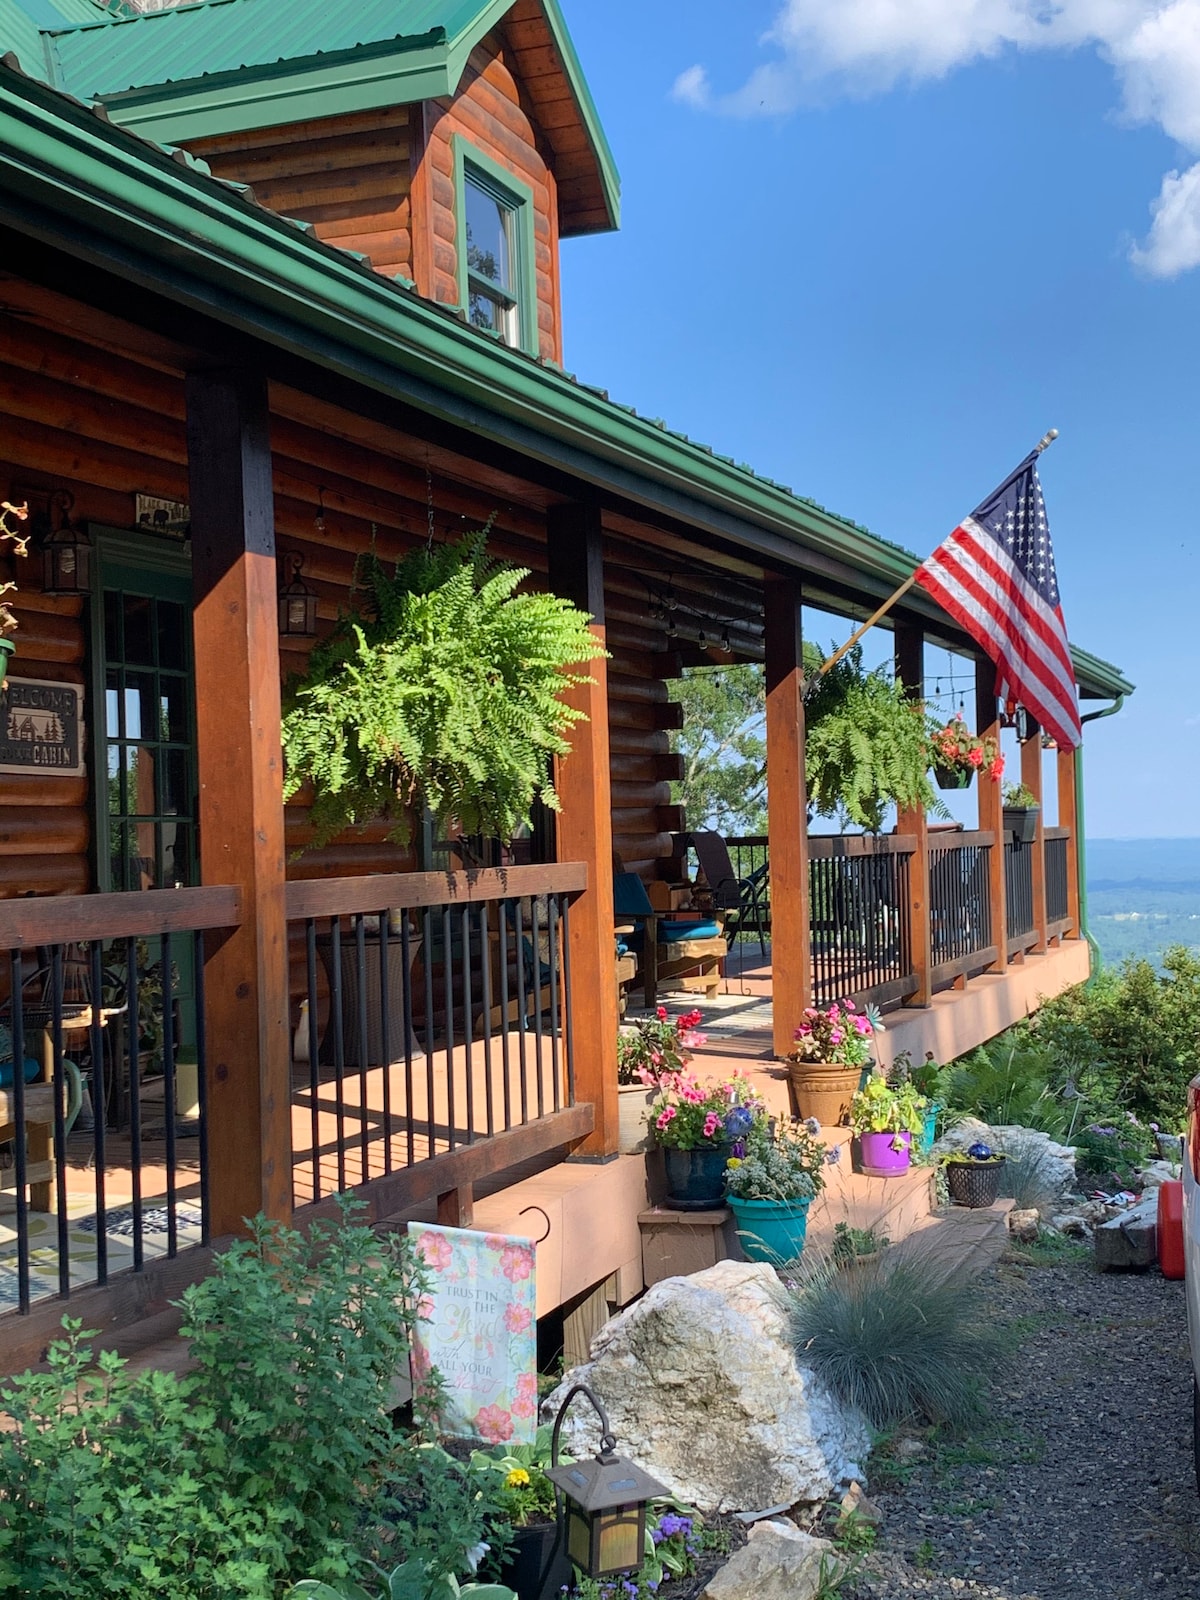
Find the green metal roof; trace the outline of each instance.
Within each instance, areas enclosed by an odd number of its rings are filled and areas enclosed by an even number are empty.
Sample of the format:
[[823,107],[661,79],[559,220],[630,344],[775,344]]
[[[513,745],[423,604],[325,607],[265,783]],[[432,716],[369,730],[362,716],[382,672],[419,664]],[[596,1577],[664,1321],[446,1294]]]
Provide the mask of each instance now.
[[[474,46],[509,12],[514,0],[356,0],[338,5],[326,0],[207,0],[143,14],[120,16],[91,0],[0,0],[1,45],[15,50],[25,68],[83,101],[102,100],[115,120],[160,142],[181,143],[206,136],[454,95]],[[556,0],[541,0],[568,86],[585,130],[610,227],[618,226],[620,187],[615,164]],[[30,25],[38,30],[40,49],[32,55]]]
[[[364,260],[318,240],[305,226],[277,216],[179,151],[172,154],[128,133],[5,64],[0,64],[0,195],[11,222],[82,259],[389,398],[395,398],[645,508],[686,521],[692,529],[742,546],[767,563],[820,578],[852,576],[863,595],[887,595],[912,574],[916,556],[626,407],[552,366],[482,335],[455,312],[419,297],[409,285],[374,272]],[[1111,699],[1134,688],[1114,667],[1077,648],[1073,653],[1082,693]],[[905,601],[912,611],[935,620],[945,617],[924,593]]]

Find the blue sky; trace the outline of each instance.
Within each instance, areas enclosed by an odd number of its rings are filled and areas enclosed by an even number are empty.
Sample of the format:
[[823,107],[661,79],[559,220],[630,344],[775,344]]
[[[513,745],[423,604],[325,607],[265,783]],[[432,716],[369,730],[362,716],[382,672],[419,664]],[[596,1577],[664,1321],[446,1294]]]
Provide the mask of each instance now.
[[[620,234],[564,243],[566,365],[613,394],[923,554],[930,551],[1052,425],[1062,432],[1041,466],[1068,626],[1075,641],[1120,665],[1139,687],[1120,716],[1095,725],[1087,742],[1088,832],[1099,837],[1200,835],[1200,544],[1194,510],[1200,499],[1200,182],[1200,0],[1059,0],[1070,32],[1044,37],[1035,0],[746,0],[739,4],[564,0],[564,9],[622,173],[625,216]],[[763,42],[781,16],[792,32]],[[831,37],[858,10],[862,27]]]

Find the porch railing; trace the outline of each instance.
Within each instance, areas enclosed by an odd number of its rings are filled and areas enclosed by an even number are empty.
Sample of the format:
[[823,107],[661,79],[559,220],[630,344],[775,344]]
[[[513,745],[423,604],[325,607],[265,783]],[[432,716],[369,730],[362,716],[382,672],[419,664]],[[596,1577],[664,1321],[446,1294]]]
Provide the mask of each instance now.
[[918,987],[912,969],[909,864],[917,843],[914,836],[809,837],[810,911],[814,1004],[827,1005],[846,996],[867,998],[881,1005],[902,999]]
[[286,891],[294,998],[303,1001],[293,1077],[293,1191],[296,1205],[320,1202],[341,1191],[370,1187],[390,1208],[460,1186],[582,1135],[590,1108],[576,1106],[573,1054],[574,1001],[569,958],[569,906],[586,884],[585,867],[567,864],[453,873],[420,873],[291,883]]
[[1008,954],[1013,955],[1029,947],[1036,939],[1034,899],[1033,864],[1035,845],[1023,843],[1006,837],[1005,848],[1005,924],[1008,942]]
[[995,834],[981,831],[930,835],[929,847],[930,953],[933,987],[943,986],[968,972],[986,966],[997,955],[991,941],[990,853],[995,847]]
[[6,1060],[0,1061],[0,1144],[11,1150],[11,1163],[0,1170],[0,1310],[28,1314],[34,1301],[100,1285],[124,1267],[140,1274],[151,1263],[209,1242],[210,1212],[204,1009],[204,931],[235,928],[241,923],[240,891],[231,886],[0,901],[0,1015],[12,1038]]
[[1070,923],[1069,866],[1070,832],[1061,828],[1047,828],[1044,834],[1045,856],[1046,911],[1048,932],[1052,935],[1061,933]]

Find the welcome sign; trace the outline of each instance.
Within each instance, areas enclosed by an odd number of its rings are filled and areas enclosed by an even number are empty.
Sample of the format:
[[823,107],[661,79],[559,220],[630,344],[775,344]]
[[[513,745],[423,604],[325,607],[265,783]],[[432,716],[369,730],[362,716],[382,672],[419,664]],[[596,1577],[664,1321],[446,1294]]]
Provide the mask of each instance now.
[[42,772],[68,776],[81,774],[84,769],[82,743],[82,688],[78,685],[9,676],[0,690],[0,773]]
[[435,1368],[443,1384],[439,1426],[446,1435],[481,1439],[487,1442],[534,1442],[537,1419],[535,1248],[529,1239],[409,1222],[408,1233],[431,1278],[430,1291],[422,1301],[411,1354],[414,1389]]

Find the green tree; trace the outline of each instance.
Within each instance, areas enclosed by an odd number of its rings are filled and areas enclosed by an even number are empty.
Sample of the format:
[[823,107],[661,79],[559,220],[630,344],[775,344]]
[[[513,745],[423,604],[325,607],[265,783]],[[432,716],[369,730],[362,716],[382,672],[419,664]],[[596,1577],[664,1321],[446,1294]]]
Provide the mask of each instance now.
[[673,750],[684,757],[684,777],[673,786],[673,798],[685,807],[688,828],[709,827],[728,834],[757,834],[766,830],[766,768],[764,668],[752,663],[735,666],[691,669],[670,685],[671,698],[683,706],[683,727],[673,735]]

